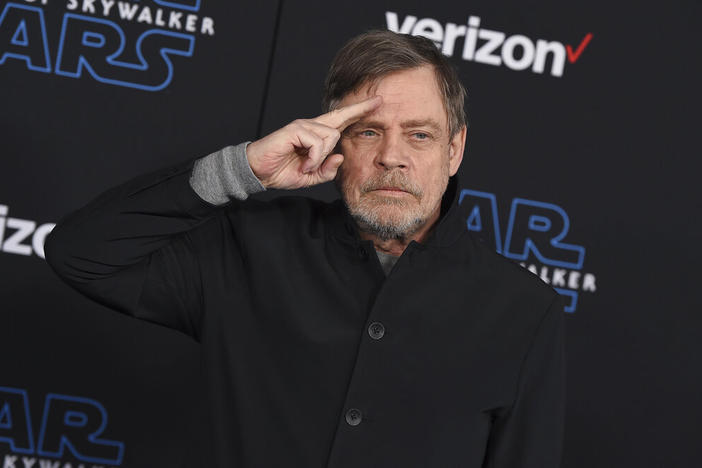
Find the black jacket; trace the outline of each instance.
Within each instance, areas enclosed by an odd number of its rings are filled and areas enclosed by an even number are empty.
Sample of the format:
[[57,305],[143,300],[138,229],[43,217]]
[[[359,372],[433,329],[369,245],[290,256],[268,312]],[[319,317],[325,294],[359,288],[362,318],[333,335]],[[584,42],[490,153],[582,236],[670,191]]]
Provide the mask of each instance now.
[[341,200],[330,204],[299,197],[284,197],[270,203],[250,200],[215,207],[199,198],[188,182],[194,159],[176,166],[140,177],[104,193],[88,205],[64,218],[46,239],[46,259],[61,278],[86,296],[127,314],[183,331],[202,343],[209,394],[216,467],[429,467],[552,468],[560,465],[564,410],[564,354],[563,305],[556,292],[529,272],[471,238],[456,205],[457,181],[451,178],[439,223],[425,243],[411,243],[386,278],[370,242],[360,240]]

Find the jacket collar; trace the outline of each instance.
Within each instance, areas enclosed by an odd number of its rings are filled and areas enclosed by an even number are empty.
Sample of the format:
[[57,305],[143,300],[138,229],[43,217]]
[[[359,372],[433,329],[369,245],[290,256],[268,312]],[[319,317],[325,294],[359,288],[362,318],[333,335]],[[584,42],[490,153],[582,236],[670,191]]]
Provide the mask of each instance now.
[[[465,224],[459,212],[458,201],[460,191],[458,190],[459,184],[458,174],[449,178],[448,186],[442,198],[440,216],[434,227],[423,243],[414,243],[421,247],[434,246],[448,246],[454,244],[465,231]],[[357,226],[347,209],[342,199],[337,199],[329,205],[326,215],[332,229],[332,235],[344,243],[357,244],[361,242]]]

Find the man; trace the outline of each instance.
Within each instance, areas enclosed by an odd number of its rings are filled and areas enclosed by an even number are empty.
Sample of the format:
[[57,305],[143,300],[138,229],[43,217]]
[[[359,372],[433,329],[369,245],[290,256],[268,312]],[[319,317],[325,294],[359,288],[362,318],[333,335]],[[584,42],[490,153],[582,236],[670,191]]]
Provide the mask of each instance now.
[[[324,102],[330,112],[313,119],[296,121],[253,143],[242,144],[136,179],[111,190],[61,221],[46,241],[47,261],[65,281],[87,296],[130,315],[183,331],[202,343],[217,466],[256,467],[554,467],[559,466],[563,424],[563,310],[557,294],[530,273],[470,238],[457,208],[457,173],[465,145],[464,91],[452,67],[429,40],[386,32],[370,32],[352,39],[336,56],[326,80]],[[330,204],[300,197],[283,197],[268,203],[246,199],[250,194],[269,188],[295,189],[336,179],[343,199]]]

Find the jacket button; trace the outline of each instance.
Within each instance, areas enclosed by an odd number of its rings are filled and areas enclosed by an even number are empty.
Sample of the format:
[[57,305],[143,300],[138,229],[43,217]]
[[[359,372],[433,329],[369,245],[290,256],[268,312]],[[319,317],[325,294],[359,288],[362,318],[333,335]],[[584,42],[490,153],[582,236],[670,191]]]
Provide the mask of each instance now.
[[381,339],[384,335],[385,331],[385,328],[383,324],[379,322],[372,322],[368,328],[368,332],[371,338],[377,340]]
[[356,426],[360,424],[362,419],[362,414],[360,410],[355,408],[351,408],[346,412],[345,418],[347,423],[352,426]]
[[366,250],[361,246],[359,246],[357,250],[357,253],[360,259],[365,260],[368,258],[368,254]]

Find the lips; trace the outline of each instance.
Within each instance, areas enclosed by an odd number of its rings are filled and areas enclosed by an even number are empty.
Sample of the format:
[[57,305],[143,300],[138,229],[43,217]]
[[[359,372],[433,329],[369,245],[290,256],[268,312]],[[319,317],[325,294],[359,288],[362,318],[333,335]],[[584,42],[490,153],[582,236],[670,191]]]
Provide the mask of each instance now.
[[422,197],[422,191],[419,186],[412,182],[408,176],[398,171],[394,171],[389,173],[378,174],[370,178],[363,183],[360,188],[361,193],[370,193],[374,192],[379,195],[390,197],[399,197],[405,194],[411,195],[418,199]]
[[370,191],[386,196],[394,196],[406,194],[412,194],[406,190],[396,187],[378,187]]
[[373,190],[377,190],[392,191],[399,192],[406,192],[406,190],[404,190],[398,187],[380,187]]

